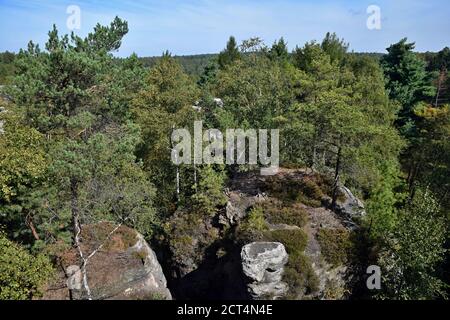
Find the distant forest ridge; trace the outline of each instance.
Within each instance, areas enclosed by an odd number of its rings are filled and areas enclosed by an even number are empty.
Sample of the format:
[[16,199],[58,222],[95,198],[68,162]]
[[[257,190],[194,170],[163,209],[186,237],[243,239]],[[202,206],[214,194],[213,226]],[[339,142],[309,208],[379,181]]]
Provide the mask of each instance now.
[[[216,60],[219,54],[208,54],[186,55],[177,55],[173,56],[183,67],[186,72],[192,76],[200,76],[206,66],[211,62]],[[162,56],[154,56],[152,57],[140,57],[140,59],[146,67],[152,67]],[[383,56],[383,53],[353,53],[359,55],[364,55],[379,58]]]
[[[212,63],[217,61],[218,53],[212,53],[210,54],[182,55],[174,55],[173,58],[181,64],[186,73],[195,78],[199,77],[203,72],[208,64]],[[6,51],[0,53],[0,84],[2,85],[9,84],[14,74],[14,59],[16,54],[12,52]],[[422,53],[416,53],[420,56],[428,63],[430,72],[439,69],[435,67],[436,63],[434,62],[439,54],[439,52],[426,52]],[[149,57],[139,57],[139,59],[145,67],[153,67],[162,56],[151,56]],[[376,59],[380,59],[386,53],[368,52],[354,52],[350,54],[368,56]],[[116,59],[122,59],[121,57]]]

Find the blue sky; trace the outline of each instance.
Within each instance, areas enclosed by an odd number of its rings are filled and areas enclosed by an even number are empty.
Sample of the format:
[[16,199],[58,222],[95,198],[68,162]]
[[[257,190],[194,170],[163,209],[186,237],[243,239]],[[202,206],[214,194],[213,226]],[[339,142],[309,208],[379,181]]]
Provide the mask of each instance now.
[[[355,51],[376,52],[383,52],[387,46],[406,36],[410,40],[416,42],[417,51],[437,51],[446,46],[450,46],[450,0],[359,0],[332,1],[328,0],[186,0],[162,1],[150,0],[146,1],[116,0],[102,1],[72,0],[68,1],[44,0],[0,0],[0,51],[17,51],[21,48],[25,48],[29,40],[43,44],[53,23],[56,23],[61,33],[69,33],[66,23],[69,16],[66,12],[68,5],[78,5],[81,10],[81,29],[75,32],[81,35],[87,34],[97,22],[107,24],[117,15],[128,21],[130,31],[117,55],[126,56],[134,52],[141,56],[159,55],[167,49],[174,54],[180,55],[218,52],[224,47],[229,35],[234,35],[238,41],[259,35],[268,45],[283,35],[291,49],[313,39],[321,40],[327,31],[333,31],[350,43],[350,48]],[[366,28],[367,7],[373,4],[381,8],[381,30],[370,30]]]

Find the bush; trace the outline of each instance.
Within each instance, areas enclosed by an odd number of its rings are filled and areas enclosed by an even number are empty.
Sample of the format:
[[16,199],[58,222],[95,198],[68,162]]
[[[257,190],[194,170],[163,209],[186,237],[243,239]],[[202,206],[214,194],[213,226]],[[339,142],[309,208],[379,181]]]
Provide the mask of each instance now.
[[200,263],[204,258],[205,250],[218,239],[219,235],[217,229],[209,227],[207,223],[208,218],[204,217],[203,213],[179,211],[167,221],[164,227],[164,239],[170,250],[172,257],[172,261],[177,265],[183,265],[187,257],[191,258],[196,263]]
[[30,299],[41,294],[42,287],[50,278],[53,273],[53,268],[48,258],[42,254],[35,257],[29,253],[19,245],[7,239],[4,233],[0,232],[0,300],[23,300]]
[[327,262],[336,267],[345,263],[348,259],[351,248],[352,247],[348,231],[341,229],[320,229],[317,234],[317,238],[321,247],[321,251],[323,256]]
[[[321,206],[321,201],[324,195],[325,194],[321,188],[322,185],[328,193],[331,189],[323,178],[316,178],[316,176],[309,177],[309,175],[301,178],[295,177],[271,177],[266,181],[265,186],[270,194],[283,202],[292,203],[300,202],[306,205],[317,207]],[[322,184],[316,183],[316,179]]]
[[240,224],[237,229],[237,240],[242,243],[246,243],[263,240],[264,236],[264,232],[268,229],[264,216],[262,207],[256,206],[251,209],[248,215],[244,218]]
[[283,224],[294,225],[299,227],[303,227],[307,223],[308,216],[304,209],[297,204],[288,207],[284,207],[278,202],[273,202],[267,201],[263,206],[265,216],[270,223],[277,224]]
[[286,298],[291,299],[296,299],[300,295],[307,295],[318,291],[319,287],[319,280],[312,267],[310,260],[303,254],[299,253],[290,255],[288,264],[285,269],[283,280],[289,284],[289,290]]
[[293,254],[301,253],[305,250],[307,243],[307,235],[303,230],[299,229],[294,229],[290,230],[277,230],[271,231],[268,236],[271,241],[281,242],[285,247],[289,255]]
[[270,232],[267,236],[268,240],[280,242],[284,245],[289,255],[289,260],[284,272],[283,279],[285,282],[289,284],[289,290],[286,297],[288,299],[295,299],[300,295],[308,294],[318,291],[319,281],[312,267],[310,260],[303,253],[307,244],[307,235],[302,229],[293,229],[291,230],[275,230]]

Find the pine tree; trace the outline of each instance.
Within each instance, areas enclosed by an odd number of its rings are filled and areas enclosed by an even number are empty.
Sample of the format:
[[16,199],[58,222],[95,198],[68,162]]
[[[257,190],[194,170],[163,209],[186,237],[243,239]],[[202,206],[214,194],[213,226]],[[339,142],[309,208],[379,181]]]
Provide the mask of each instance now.
[[227,66],[229,65],[240,58],[240,54],[235,38],[232,36],[230,36],[225,49],[221,51],[218,57],[218,63],[220,68],[223,69]]
[[387,82],[386,87],[389,93],[390,98],[400,103],[401,107],[397,124],[403,131],[407,135],[411,134],[411,127],[414,126],[414,120],[413,107],[420,101],[427,100],[431,100],[435,93],[435,88],[433,87],[425,69],[425,62],[418,58],[413,51],[415,43],[407,43],[407,39],[405,38],[387,48],[388,54],[384,56],[381,60]]

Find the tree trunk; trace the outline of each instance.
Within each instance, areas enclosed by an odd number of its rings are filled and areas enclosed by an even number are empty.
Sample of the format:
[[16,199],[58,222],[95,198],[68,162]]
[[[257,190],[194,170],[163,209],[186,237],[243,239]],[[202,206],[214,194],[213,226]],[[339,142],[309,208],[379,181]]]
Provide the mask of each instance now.
[[80,270],[82,274],[83,278],[83,285],[87,295],[88,300],[92,300],[91,292],[88,283],[86,266],[87,262],[83,254],[80,244],[80,238],[81,228],[79,215],[78,196],[78,182],[72,179],[71,184],[71,208],[73,228],[73,238],[74,245],[78,251],[80,257],[82,262]]
[[335,170],[335,174],[333,186],[332,198],[331,209],[335,211],[337,199],[338,194],[339,182],[340,173],[341,159],[341,153],[342,149],[343,148],[339,147],[337,155]]
[[79,222],[79,217],[78,196],[78,183],[72,179],[71,184],[71,212],[72,216],[73,236],[73,244],[76,246],[80,245],[79,244],[79,237],[81,230],[81,228]]
[[33,220],[31,215],[27,215],[26,219],[26,223],[29,227],[35,240],[40,240],[40,238],[34,226]]
[[177,166],[176,169],[176,188],[177,198],[177,202],[181,201],[180,200],[180,177],[179,166]]
[[315,140],[313,143],[313,150],[312,161],[311,168],[313,172],[314,172],[316,165],[317,154],[317,150]]
[[194,164],[194,188],[196,194],[197,192],[197,170],[195,162]]

